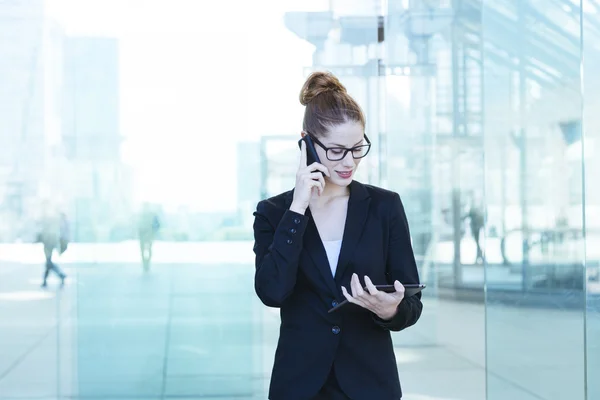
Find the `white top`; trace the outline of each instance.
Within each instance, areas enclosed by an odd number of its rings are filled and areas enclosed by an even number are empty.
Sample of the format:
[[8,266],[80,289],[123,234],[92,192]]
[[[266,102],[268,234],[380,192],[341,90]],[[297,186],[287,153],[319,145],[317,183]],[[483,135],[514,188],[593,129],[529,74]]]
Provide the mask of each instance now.
[[336,240],[334,241],[323,241],[323,244],[326,251],[329,263],[330,268],[333,276],[335,276],[335,274],[337,267],[340,252],[342,243],[342,240]]

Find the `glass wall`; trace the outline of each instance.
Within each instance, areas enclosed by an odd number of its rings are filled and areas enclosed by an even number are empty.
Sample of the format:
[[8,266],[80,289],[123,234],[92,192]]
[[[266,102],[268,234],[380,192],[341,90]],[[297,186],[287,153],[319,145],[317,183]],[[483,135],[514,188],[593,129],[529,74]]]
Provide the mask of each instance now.
[[[400,376],[405,398],[464,399],[485,399],[485,316],[483,303],[455,301],[457,287],[469,286],[469,290],[482,291],[483,281],[476,278],[484,269],[475,263],[474,247],[469,235],[454,234],[463,230],[468,196],[475,191],[482,195],[483,179],[481,100],[481,74],[474,60],[467,57],[467,49],[460,37],[461,28],[452,23],[455,18],[451,2],[389,1],[386,9],[383,65],[386,161],[384,165],[385,177],[381,184],[399,192],[409,218],[414,251],[419,264],[421,280],[428,285],[424,297],[424,312],[418,324],[406,331],[394,334]],[[473,98],[466,97],[473,89]]]
[[595,73],[600,67],[600,57],[598,51],[600,47],[600,33],[598,29],[600,22],[600,4],[596,2],[582,1],[580,10],[581,14],[582,54],[582,92],[583,96],[582,119],[582,148],[578,151],[583,162],[584,174],[584,215],[583,224],[585,236],[586,306],[585,310],[586,366],[586,382],[587,398],[592,399],[600,397],[600,382],[595,378],[600,372],[600,257],[598,253],[600,238],[600,194],[594,178],[600,175],[600,160],[598,156],[600,149],[600,120],[596,111],[600,102],[600,96],[598,89],[600,82]]
[[[310,71],[331,70],[364,108],[372,148],[355,179],[397,191],[405,204],[424,291],[424,313],[416,326],[393,335],[405,400],[600,399],[600,291],[600,192],[595,183],[600,173],[599,79],[600,3],[594,0],[278,0],[207,2],[187,0],[145,2],[82,0],[0,1],[0,219],[0,399],[135,399],[206,398],[266,399],[279,327],[278,310],[265,307],[254,294],[253,213],[258,200],[293,188],[303,111],[297,93]],[[66,251],[52,254],[60,273],[51,271],[44,288],[46,227],[50,221],[70,238]]]
[[[562,2],[484,1],[482,7],[482,24],[485,107],[485,203],[488,209],[487,230],[492,226],[501,226],[504,260],[498,267],[490,258],[486,267],[486,319],[487,399],[585,398],[585,271],[586,261],[583,222],[584,195],[583,191],[581,57],[581,16],[578,6]],[[491,237],[485,248],[493,244]]]

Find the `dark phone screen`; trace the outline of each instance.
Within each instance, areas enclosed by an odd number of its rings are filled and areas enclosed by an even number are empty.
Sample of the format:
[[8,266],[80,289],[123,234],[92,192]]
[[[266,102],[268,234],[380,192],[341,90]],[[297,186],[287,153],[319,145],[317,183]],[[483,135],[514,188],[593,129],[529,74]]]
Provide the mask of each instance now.
[[317,154],[316,149],[312,140],[309,135],[306,135],[298,141],[299,148],[301,148],[301,142],[304,141],[306,145],[307,159],[307,166],[312,164],[316,162],[320,163],[320,160]]

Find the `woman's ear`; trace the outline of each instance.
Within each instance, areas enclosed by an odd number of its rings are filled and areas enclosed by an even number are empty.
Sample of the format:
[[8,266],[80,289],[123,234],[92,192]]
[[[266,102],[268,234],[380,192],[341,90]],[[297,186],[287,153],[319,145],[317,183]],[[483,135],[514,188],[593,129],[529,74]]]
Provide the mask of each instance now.
[[306,132],[305,131],[301,131],[301,137],[302,137],[306,136]]

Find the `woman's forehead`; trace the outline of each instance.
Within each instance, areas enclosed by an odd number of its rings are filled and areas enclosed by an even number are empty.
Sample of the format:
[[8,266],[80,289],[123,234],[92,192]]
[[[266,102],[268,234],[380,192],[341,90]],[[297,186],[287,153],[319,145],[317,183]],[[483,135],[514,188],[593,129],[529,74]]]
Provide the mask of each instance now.
[[351,121],[331,127],[327,135],[323,140],[323,143],[347,146],[351,146],[362,140],[364,134],[363,125],[357,122]]

